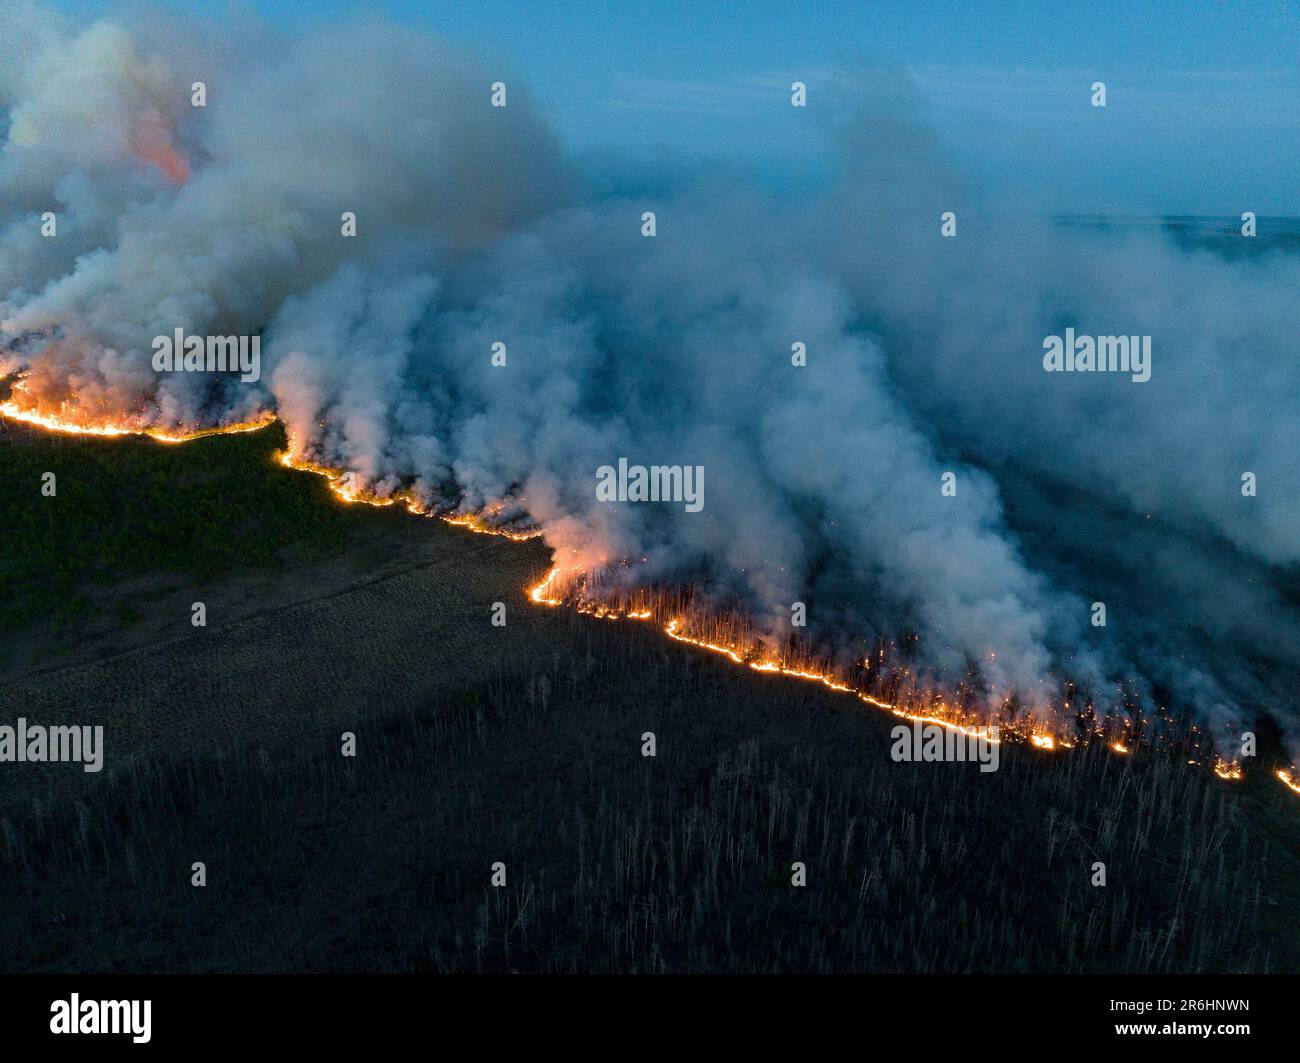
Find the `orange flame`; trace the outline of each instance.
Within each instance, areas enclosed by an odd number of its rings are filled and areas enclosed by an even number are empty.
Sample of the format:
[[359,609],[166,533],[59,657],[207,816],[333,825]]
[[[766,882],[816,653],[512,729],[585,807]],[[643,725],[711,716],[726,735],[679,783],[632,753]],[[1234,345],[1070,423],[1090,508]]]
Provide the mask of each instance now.
[[208,436],[256,431],[269,426],[277,419],[273,413],[264,412],[249,420],[211,428],[190,430],[167,430],[144,424],[136,425],[107,422],[89,423],[68,418],[58,414],[42,413],[32,409],[22,409],[10,399],[0,404],[0,416],[56,433],[108,437],[144,436],[161,443],[174,444],[187,442]]
[[1243,771],[1239,763],[1226,761],[1217,757],[1212,770],[1217,777],[1226,781],[1237,781],[1243,778]]
[[[982,738],[996,744],[1000,739],[992,738],[984,725],[975,726],[947,716],[911,710],[898,704],[882,700],[843,682],[831,673],[804,666],[796,667],[777,658],[757,660],[748,658],[738,645],[729,645],[691,636],[685,633],[686,620],[679,615],[667,620],[662,629],[670,639],[724,656],[733,663],[758,672],[776,674],[784,677],[814,682],[834,691],[853,695],[863,702],[905,718],[936,725],[967,735]],[[604,619],[648,620],[656,616],[653,608],[624,608],[579,599],[569,602],[578,612]],[[526,590],[529,599],[537,604],[555,607],[565,604],[567,595],[557,588],[562,569],[558,565],[552,567],[541,581]]]
[[408,490],[398,490],[383,496],[369,489],[359,488],[347,482],[347,474],[345,470],[321,464],[306,458],[292,456],[294,448],[291,442],[289,450],[277,453],[276,458],[283,466],[299,471],[306,471],[325,478],[332,493],[342,501],[351,504],[356,503],[379,507],[402,505],[412,514],[423,516],[435,516],[445,522],[477,533],[495,535],[516,541],[523,541],[539,537],[543,533],[538,529],[518,530],[492,525],[485,520],[483,514],[460,513],[444,514],[435,513]]

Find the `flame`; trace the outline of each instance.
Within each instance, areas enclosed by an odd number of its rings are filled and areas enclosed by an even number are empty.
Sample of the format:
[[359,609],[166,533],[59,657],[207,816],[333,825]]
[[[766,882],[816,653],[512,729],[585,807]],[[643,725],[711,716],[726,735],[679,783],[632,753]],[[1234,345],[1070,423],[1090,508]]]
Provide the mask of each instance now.
[[325,478],[332,493],[343,502],[351,504],[362,504],[379,507],[402,505],[412,514],[423,516],[435,516],[447,523],[481,534],[490,534],[516,541],[524,541],[542,536],[541,529],[518,530],[489,524],[484,514],[460,513],[436,513],[408,490],[399,490],[383,495],[368,489],[357,487],[348,482],[347,471],[321,464],[306,458],[293,456],[294,447],[291,440],[290,449],[277,453],[276,458],[281,465],[294,470],[309,472]]
[[462,513],[440,515],[440,519],[449,524],[467,529],[476,533],[497,535],[515,541],[524,541],[540,537],[542,533],[540,529],[533,529],[521,531],[492,526],[486,523],[481,514]]
[[0,404],[0,416],[56,433],[108,437],[144,436],[161,443],[178,444],[209,436],[256,431],[273,424],[277,418],[273,413],[264,412],[248,420],[211,428],[167,430],[151,426],[104,422],[88,423],[56,414],[42,413],[32,409],[22,409],[11,399]]
[[1243,778],[1243,771],[1239,763],[1226,761],[1217,757],[1212,769],[1215,775],[1226,781],[1236,781]]
[[550,597],[548,591],[560,572],[559,566],[553,566],[545,578],[528,591],[529,599],[535,603],[554,607],[562,604],[562,599]]
[[842,682],[829,673],[789,666],[776,658],[759,661],[747,660],[736,646],[730,646],[692,637],[683,633],[684,619],[675,616],[664,628],[665,634],[672,639],[725,656],[733,662],[759,672],[778,674],[785,677],[815,682],[837,692],[853,694],[862,702],[904,718],[937,725],[967,735],[981,737],[997,745],[1001,740],[989,737],[986,727],[974,727],[941,715],[932,715],[910,710],[898,704],[882,700]]
[[[279,418],[272,411],[264,411],[246,420],[208,428],[188,429],[166,429],[151,425],[105,420],[91,421],[63,412],[48,412],[21,406],[11,399],[0,403],[0,417],[56,433],[107,438],[138,436],[166,444],[179,444],[211,436],[258,431],[276,422]],[[332,493],[343,502],[377,506],[404,505],[412,514],[438,516],[445,522],[480,533],[497,535],[521,542],[542,535],[539,529],[519,530],[492,526],[480,515],[464,513],[452,514],[434,514],[408,491],[402,490],[385,495],[353,486],[347,482],[346,471],[294,456],[292,443],[289,450],[276,453],[275,458],[283,466],[300,471],[307,471],[325,478]],[[13,387],[15,391],[23,391],[21,382]]]
[[[662,629],[667,638],[725,657],[733,664],[763,673],[814,682],[834,691],[854,695],[860,701],[903,718],[937,725],[965,735],[1001,743],[1001,738],[990,738],[987,723],[973,723],[942,702],[926,711],[900,703],[884,700],[853,686],[831,672],[765,655],[755,660],[739,642],[720,641],[688,634],[689,619],[677,613],[664,614],[656,608],[631,608],[585,600],[579,590],[584,569],[577,567],[565,569],[555,564],[537,584],[525,589],[532,603],[552,607],[567,605],[579,612],[605,619],[651,619],[657,615],[670,615]],[[1044,752],[1075,748],[1075,743],[1061,736],[1043,731],[1035,724],[1013,720],[997,723],[1001,732]],[[1234,782],[1244,776],[1240,765],[1217,760],[1213,772],[1221,779]],[[1131,755],[1135,743],[1128,737],[1107,741],[1107,747],[1117,755]],[[1285,783],[1300,794],[1300,783],[1278,773]],[[1106,738],[1108,729],[1098,726],[1090,733],[1093,738]],[[1134,727],[1132,720],[1124,720],[1120,725],[1126,733]]]
[[[668,638],[726,657],[733,663],[758,672],[817,683],[835,692],[851,694],[862,702],[899,717],[930,724],[995,743],[985,724],[974,724],[941,701],[924,711],[880,698],[845,682],[830,671],[770,656],[754,660],[740,645],[712,641],[687,634],[688,618],[672,614],[661,629]],[[383,494],[352,484],[346,471],[296,455],[292,439],[288,450],[276,453],[276,460],[284,467],[325,477],[331,492],[342,502],[382,507],[401,505],[414,514],[433,517],[475,533],[497,535],[517,542],[541,537],[541,529],[519,529],[493,524],[492,520],[504,507],[500,504],[478,513],[436,513],[406,488]],[[79,420],[71,416],[23,408],[11,400],[0,403],[0,417],[58,433],[108,437],[143,436],[164,444],[177,444],[209,436],[258,431],[279,419],[267,410],[245,421],[210,428],[169,430],[143,424]],[[608,620],[652,620],[663,611],[647,601],[623,606],[597,601],[561,588],[562,567],[554,564],[539,582],[525,590],[530,602],[551,608],[567,604],[581,614]],[[999,722],[1001,730],[1044,752],[1074,748],[1073,743],[1022,721]],[[1235,781],[1244,777],[1240,764],[1217,759],[1212,769],[1219,779]],[[1275,776],[1293,792],[1300,795],[1300,772],[1278,769]],[[1132,746],[1115,739],[1107,744],[1116,754],[1129,755]],[[587,572],[583,567],[571,567],[573,587],[578,585]],[[1092,734],[1102,737],[1106,732],[1098,727]]]
[[[852,694],[861,701],[904,718],[937,725],[967,735],[982,738],[996,744],[1001,740],[992,738],[984,725],[975,726],[946,716],[923,713],[875,697],[843,682],[828,672],[793,666],[776,658],[757,660],[748,659],[739,646],[715,642],[685,634],[686,619],[675,615],[667,621],[662,630],[670,639],[724,656],[733,663],[761,673],[777,674],[783,677],[815,682],[836,692]],[[621,608],[604,604],[579,601],[573,604],[578,612],[606,619],[648,620],[654,617],[656,610],[649,608]],[[565,604],[566,596],[557,590],[562,568],[558,565],[552,567],[541,581],[526,590],[529,599],[537,604],[554,607]],[[1046,738],[1047,748],[1053,748],[1053,739]]]

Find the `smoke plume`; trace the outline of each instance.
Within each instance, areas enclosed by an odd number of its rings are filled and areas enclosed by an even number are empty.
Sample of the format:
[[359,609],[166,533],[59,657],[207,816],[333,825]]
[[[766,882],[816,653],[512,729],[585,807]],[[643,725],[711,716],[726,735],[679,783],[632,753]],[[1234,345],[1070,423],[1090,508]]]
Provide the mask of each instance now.
[[[536,523],[562,564],[601,567],[629,560],[623,580],[702,579],[773,632],[787,631],[792,602],[808,602],[811,635],[825,641],[916,636],[916,666],[941,684],[976,675],[991,705],[1012,695],[1042,713],[1070,680],[1107,712],[1134,696],[1188,708],[1225,735],[1268,712],[1292,730],[1297,624],[1300,256],[1279,249],[1236,258],[1180,243],[1163,230],[1097,230],[1028,217],[952,173],[912,107],[844,102],[835,173],[816,194],[799,198],[705,170],[657,195],[619,191],[618,168],[590,174],[566,156],[519,82],[435,38],[379,22],[279,39],[263,28],[226,38],[172,21],[69,23],[35,6],[17,3],[0,16],[0,38],[22,40],[0,75],[0,374],[20,376],[15,401],[80,421],[199,428],[274,410],[286,424],[295,456],[339,469],[358,491],[410,491],[427,505]],[[153,371],[151,342],[176,331],[263,336],[262,380]],[[618,460],[705,468],[705,509],[598,502],[595,470]],[[1152,380],[1135,384],[1126,373],[1044,373],[1042,340],[1069,327],[1082,334],[1152,336]],[[491,106],[491,85],[508,81],[508,106]],[[943,211],[958,215],[957,237],[939,235]],[[42,212],[56,213],[58,238],[41,236]],[[1107,627],[1090,624],[1092,602],[1108,605]],[[1243,473],[1256,474],[1258,494],[1242,496]],[[356,236],[341,234],[344,212],[356,213]],[[208,105],[192,107],[193,83],[202,81]],[[794,343],[806,345],[807,365],[790,364]]]

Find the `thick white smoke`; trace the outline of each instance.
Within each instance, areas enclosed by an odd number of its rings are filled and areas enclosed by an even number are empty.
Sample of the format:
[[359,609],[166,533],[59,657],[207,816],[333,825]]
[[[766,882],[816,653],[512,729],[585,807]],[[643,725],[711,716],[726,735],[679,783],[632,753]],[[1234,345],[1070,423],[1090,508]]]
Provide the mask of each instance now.
[[[565,564],[631,561],[642,580],[706,572],[776,630],[797,599],[854,634],[919,631],[922,664],[951,683],[977,665],[994,701],[1013,691],[1040,709],[1068,675],[1107,705],[1121,683],[1172,692],[1218,723],[1233,723],[1274,692],[1255,665],[1205,659],[1199,647],[1228,608],[1273,621],[1253,641],[1266,660],[1294,663],[1295,606],[1271,587],[1278,565],[1297,561],[1296,362],[1300,260],[1276,254],[1231,262],[1151,236],[1120,239],[1023,220],[970,197],[911,120],[862,114],[845,140],[841,176],[813,202],[794,205],[726,179],[653,200],[591,194],[514,81],[506,108],[489,106],[496,72],[433,38],[379,23],[242,47],[172,24],[69,26],[29,5],[0,16],[0,35],[30,43],[0,75],[0,373],[24,373],[22,397],[73,417],[193,426],[233,421],[271,407],[284,419],[298,454],[344,470],[353,486],[476,511],[496,503],[539,524]],[[265,365],[259,384],[151,369],[151,341],[180,328],[191,334],[263,333]],[[1084,333],[1153,335],[1153,380],[1043,373],[1042,338],[1069,325]],[[618,459],[705,467],[705,510],[598,503],[595,470]],[[1106,590],[1084,563],[1152,548],[1148,514],[1170,538],[1160,582],[1137,563],[1152,589],[1106,638],[1088,626],[1089,604]],[[1065,523],[1055,544],[1016,528],[1048,517]],[[1159,589],[1182,581],[1190,600],[1162,615]],[[956,240],[939,236],[939,214],[952,208],[961,218]],[[1251,572],[1235,603],[1206,599]],[[41,238],[37,215],[57,212],[59,238]],[[191,83],[206,81],[209,106],[190,107]],[[1240,495],[1243,471],[1258,474],[1258,497]],[[657,212],[657,236],[640,235],[644,210]],[[790,366],[792,343],[807,345],[807,367]],[[357,214],[357,236],[340,235],[345,211]],[[956,474],[956,496],[940,494],[943,473]],[[493,344],[506,344],[507,367],[491,364]]]

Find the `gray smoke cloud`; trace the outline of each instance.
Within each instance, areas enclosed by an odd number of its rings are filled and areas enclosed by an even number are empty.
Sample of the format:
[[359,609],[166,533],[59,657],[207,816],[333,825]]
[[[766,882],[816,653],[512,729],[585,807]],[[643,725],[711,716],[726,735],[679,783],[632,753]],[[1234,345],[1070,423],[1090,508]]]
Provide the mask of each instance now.
[[[21,398],[78,418],[188,427],[232,422],[271,408],[285,421],[296,454],[342,470],[350,487],[536,522],[564,565],[603,566],[630,559],[623,580],[707,578],[716,593],[737,596],[772,633],[784,631],[792,601],[808,601],[817,637],[918,634],[918,667],[945,684],[978,672],[990,705],[1013,693],[1041,712],[1069,677],[1110,711],[1129,693],[1182,703],[1225,732],[1269,709],[1290,727],[1297,627],[1299,258],[1276,251],[1232,260],[1156,233],[1117,233],[1056,226],[974,193],[949,171],[910,101],[874,91],[870,71],[852,80],[874,104],[836,130],[842,164],[824,191],[801,203],[723,175],[676,182],[659,195],[619,195],[616,177],[578,173],[515,80],[434,38],[379,22],[278,40],[264,30],[227,42],[171,21],[71,25],[30,4],[0,15],[0,36],[31,42],[0,75],[0,374],[23,373]],[[155,374],[149,345],[180,327],[188,334],[263,334],[264,372],[256,386],[200,374]],[[1061,330],[1153,336],[1153,378],[1043,372],[1042,339]],[[705,510],[598,502],[595,470],[619,460],[706,468]],[[59,239],[43,239],[33,218],[45,209],[59,214]],[[1110,605],[1108,628],[1088,625],[1094,599]],[[190,85],[205,80],[210,106],[191,108]],[[495,80],[508,81],[508,107],[488,105]],[[957,211],[959,236],[940,237],[939,217]],[[358,236],[340,236],[342,212],[357,213]],[[641,236],[642,212],[657,212],[657,235]],[[808,366],[790,366],[792,343],[806,344]],[[1258,496],[1241,496],[1244,471],[1258,475]],[[490,363],[496,342],[508,349],[506,368]],[[950,471],[958,493],[939,492]]]

